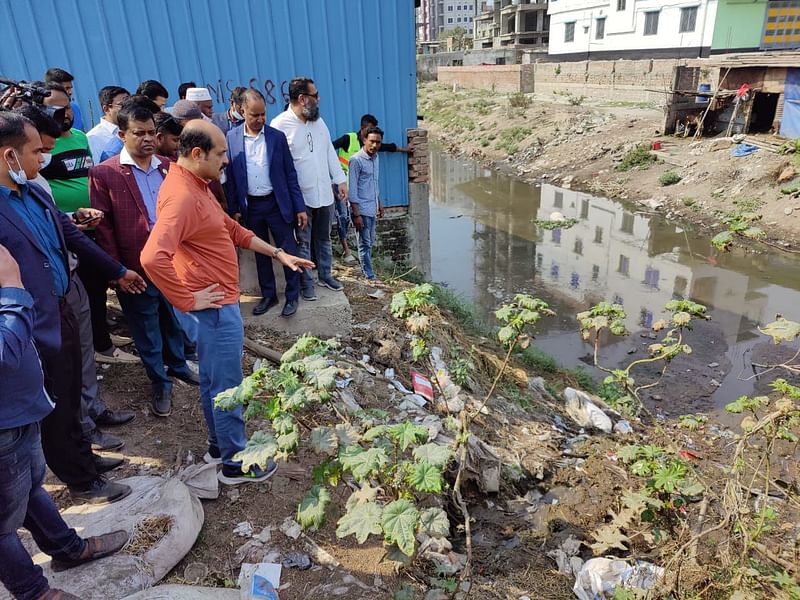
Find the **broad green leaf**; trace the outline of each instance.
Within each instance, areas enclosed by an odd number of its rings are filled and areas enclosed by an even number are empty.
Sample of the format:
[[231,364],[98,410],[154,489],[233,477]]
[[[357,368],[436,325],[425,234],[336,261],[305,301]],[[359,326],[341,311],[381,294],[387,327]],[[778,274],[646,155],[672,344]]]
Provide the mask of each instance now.
[[448,446],[440,445],[433,443],[428,443],[414,449],[412,453],[413,457],[420,463],[426,463],[437,467],[444,468],[449,461],[452,454],[452,449]]
[[382,448],[372,448],[365,450],[359,446],[354,445],[347,447],[340,451],[339,457],[344,469],[352,472],[353,476],[357,481],[361,481],[367,478],[372,474],[385,466],[389,461],[386,451]]
[[320,485],[315,485],[307,491],[298,508],[297,519],[298,523],[305,529],[309,529],[316,530],[323,525],[325,516],[325,511],[328,505],[331,501],[331,496],[328,490],[324,487]]
[[631,464],[630,469],[633,474],[637,476],[644,477],[651,475],[653,470],[653,466],[651,462],[646,460],[639,460]]
[[320,464],[312,468],[312,481],[316,484],[321,485],[326,483],[333,487],[337,486],[341,478],[342,472],[342,467],[338,460],[330,458],[324,461]]
[[686,472],[686,467],[678,462],[673,462],[665,466],[656,469],[653,475],[653,485],[657,490],[669,493],[674,492],[685,476]]
[[641,447],[636,445],[627,445],[620,448],[617,453],[618,457],[625,463],[630,463],[636,460],[640,454],[641,450]]
[[374,502],[367,502],[362,504],[355,504],[350,506],[345,514],[339,519],[336,531],[337,537],[343,538],[351,534],[355,536],[358,543],[363,544],[371,534],[379,534],[382,532],[381,523],[382,508]]
[[428,436],[428,430],[418,426],[410,422],[406,421],[389,427],[388,431],[390,435],[400,446],[403,451],[407,449],[409,445],[415,444],[420,441],[427,440]]
[[800,334],[800,323],[794,321],[790,321],[782,317],[778,317],[776,321],[768,324],[764,327],[759,329],[760,332],[771,337],[776,345],[783,341],[791,341],[797,338]]
[[411,465],[408,476],[409,482],[417,491],[428,493],[440,493],[442,489],[442,474],[441,470],[434,466],[426,463],[419,463]]
[[355,444],[360,440],[360,434],[357,428],[348,423],[340,423],[335,426],[335,434],[340,444],[344,446],[347,446]]
[[672,317],[672,323],[677,327],[686,326],[691,320],[691,314],[684,312],[676,312]]
[[517,331],[514,327],[510,325],[506,325],[499,330],[497,334],[498,339],[502,344],[506,345],[510,343],[516,335]]
[[352,493],[347,500],[346,505],[347,509],[356,504],[362,504],[375,501],[377,494],[380,489],[371,487],[367,481],[361,484],[360,489]]
[[711,243],[717,249],[725,251],[732,244],[733,240],[733,233],[730,231],[723,231],[712,238]]
[[421,511],[420,516],[420,530],[432,537],[445,538],[449,535],[450,525],[449,520],[445,511],[440,508],[433,507]]
[[315,452],[332,456],[336,454],[338,447],[338,440],[335,432],[332,428],[323,426],[313,429],[311,433],[311,444]]
[[400,550],[407,556],[412,556],[415,549],[415,537],[419,516],[419,512],[411,501],[404,499],[399,499],[385,506],[381,519],[385,541],[389,543],[396,543]]
[[307,388],[301,385],[301,386],[291,391],[284,391],[281,395],[283,408],[286,410],[297,410],[305,406],[308,401],[307,392]]
[[679,486],[679,490],[683,495],[692,497],[693,496],[698,496],[703,493],[704,489],[705,489],[703,485],[698,482],[685,481]]
[[272,421],[272,428],[279,434],[284,434],[292,431],[295,427],[295,421],[291,415],[284,413],[275,417]]
[[383,435],[387,432],[389,426],[383,425],[379,425],[370,428],[363,434],[362,439],[367,442],[370,442]]
[[299,432],[296,427],[292,430],[284,434],[278,436],[276,441],[279,449],[283,451],[292,451],[296,448],[299,441]]
[[234,455],[233,459],[242,462],[241,470],[245,472],[249,470],[252,465],[257,465],[263,469],[266,469],[268,460],[277,454],[278,446],[274,436],[266,432],[260,431],[256,431],[247,442],[245,448]]
[[225,411],[233,410],[239,406],[248,402],[253,398],[260,388],[257,378],[251,375],[243,379],[239,386],[224,391],[218,394],[215,398],[215,407]]
[[329,389],[334,385],[336,376],[338,372],[338,368],[335,366],[328,366],[321,370],[307,371],[305,377],[306,381],[317,389],[322,390]]

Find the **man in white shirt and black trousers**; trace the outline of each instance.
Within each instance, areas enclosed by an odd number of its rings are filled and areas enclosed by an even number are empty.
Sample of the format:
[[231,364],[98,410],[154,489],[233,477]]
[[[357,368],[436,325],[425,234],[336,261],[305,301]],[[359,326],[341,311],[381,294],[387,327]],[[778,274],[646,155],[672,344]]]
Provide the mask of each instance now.
[[[311,260],[312,246],[314,253],[313,261],[317,264],[319,285],[341,292],[343,285],[332,276],[332,248],[330,234],[334,211],[331,184],[337,184],[340,198],[347,199],[347,180],[332,144],[329,129],[319,114],[319,94],[313,80],[308,78],[294,78],[289,85],[289,107],[270,123],[271,127],[283,132],[286,136],[307,210],[308,227],[298,226],[296,232],[298,240],[298,256]],[[310,270],[304,268],[301,278],[301,294],[304,300],[317,300]]]

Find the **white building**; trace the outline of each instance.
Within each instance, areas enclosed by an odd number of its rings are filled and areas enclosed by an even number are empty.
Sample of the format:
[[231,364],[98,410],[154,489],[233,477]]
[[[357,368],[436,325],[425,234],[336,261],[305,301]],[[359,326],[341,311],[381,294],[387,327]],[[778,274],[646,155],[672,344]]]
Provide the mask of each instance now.
[[419,42],[429,42],[438,40],[443,32],[460,26],[465,30],[468,37],[472,37],[474,33],[474,19],[478,11],[478,0],[421,0],[420,5],[416,10],[417,20],[417,38]]
[[667,58],[695,58],[708,55],[711,47],[718,0],[550,0],[548,11],[550,22],[549,55],[565,60]]

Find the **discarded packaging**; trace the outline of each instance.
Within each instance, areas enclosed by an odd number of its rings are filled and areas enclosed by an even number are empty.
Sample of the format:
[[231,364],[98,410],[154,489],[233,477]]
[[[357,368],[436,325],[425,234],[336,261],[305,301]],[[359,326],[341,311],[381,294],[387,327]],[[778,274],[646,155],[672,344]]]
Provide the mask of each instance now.
[[233,530],[234,534],[241,537],[251,537],[253,534],[253,527],[251,523],[247,521],[244,521],[237,524]]
[[412,381],[413,392],[430,401],[433,401],[433,388],[429,379],[417,372],[412,370],[410,373]]
[[594,558],[587,561],[583,566],[577,576],[573,589],[574,594],[581,600],[595,600],[613,598],[617,586],[629,591],[638,590],[645,591],[651,589],[664,574],[664,569],[647,562],[637,561],[632,565],[626,561],[606,558]]
[[288,537],[292,539],[298,539],[302,532],[300,525],[296,521],[290,517],[286,517],[280,526],[280,531],[284,533]]
[[242,565],[239,577],[239,585],[242,593],[241,598],[249,600],[278,600],[278,589],[280,585],[281,565],[274,563],[261,563],[257,565],[246,563]]
[[396,389],[402,393],[408,395],[415,393],[405,387],[401,382],[395,379],[390,379],[390,384]]
[[616,433],[625,434],[629,434],[633,433],[633,429],[630,423],[626,420],[620,420],[615,424],[613,429]]
[[307,570],[313,565],[310,558],[306,553],[290,552],[282,562],[282,566],[285,568],[296,568],[300,570]]
[[563,393],[566,404],[566,412],[580,427],[592,427],[607,433],[611,433],[613,428],[612,420],[599,408],[591,401],[588,395],[584,392],[567,387]]

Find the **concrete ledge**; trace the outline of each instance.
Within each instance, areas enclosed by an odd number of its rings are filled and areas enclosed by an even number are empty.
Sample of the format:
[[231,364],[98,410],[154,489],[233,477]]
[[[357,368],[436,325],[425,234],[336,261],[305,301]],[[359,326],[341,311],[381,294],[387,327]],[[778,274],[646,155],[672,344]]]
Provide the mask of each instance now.
[[336,292],[316,285],[317,300],[310,302],[300,298],[297,313],[291,317],[281,317],[281,312],[285,299],[284,292],[285,284],[283,269],[275,264],[273,269],[280,304],[263,315],[255,316],[251,312],[261,297],[256,273],[255,254],[249,251],[243,251],[239,254],[241,299],[241,310],[245,328],[270,331],[293,336],[299,336],[306,333],[323,338],[349,335],[352,330],[352,311],[346,294],[347,285],[344,292]]

